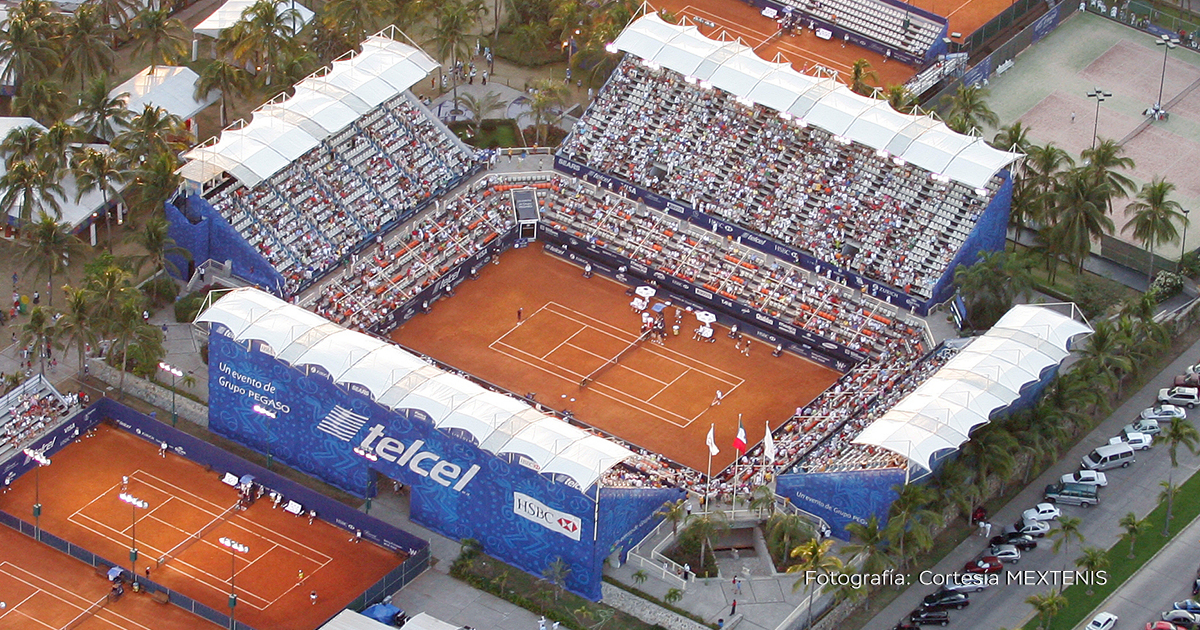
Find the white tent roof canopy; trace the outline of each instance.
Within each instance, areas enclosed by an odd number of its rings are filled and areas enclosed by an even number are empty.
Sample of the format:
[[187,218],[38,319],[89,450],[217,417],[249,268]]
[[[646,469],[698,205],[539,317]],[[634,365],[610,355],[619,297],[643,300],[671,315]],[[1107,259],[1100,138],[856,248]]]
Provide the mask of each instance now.
[[[906,457],[912,462],[931,470],[934,455],[939,451],[957,448],[968,440],[972,430],[988,422],[991,414],[1017,400],[1023,387],[1038,380],[1045,369],[1060,362],[1069,354],[1071,341],[1078,335],[1090,334],[1092,330],[1072,303],[1059,305],[1021,305],[1013,307],[988,333],[974,340],[926,381],[859,434],[854,443],[879,446]],[[1070,311],[1064,315],[1059,309]]]
[[197,317],[196,321],[223,324],[237,342],[255,340],[268,344],[277,358],[294,366],[315,365],[329,373],[335,384],[359,384],[371,392],[378,404],[395,409],[414,409],[424,412],[437,428],[466,430],[484,449],[495,454],[513,453],[533,460],[544,474],[561,474],[573,480],[582,491],[596,483],[606,471],[634,454],[626,448],[543,413],[517,399],[485,389],[461,377],[433,367],[404,350],[370,336],[342,328],[314,314],[257,289],[245,288],[229,292]]
[[147,67],[128,80],[112,89],[109,94],[110,99],[127,92],[127,108],[136,114],[142,112],[146,104],[159,107],[183,120],[190,119],[220,98],[220,90],[214,90],[202,99],[195,99],[195,88],[200,76],[188,67],[174,66],[158,66],[153,68]]
[[[255,110],[249,123],[239,121],[223,131],[219,141],[196,148],[185,155],[189,162],[179,172],[193,181],[205,182],[221,172],[227,172],[249,188],[274,175],[327,138],[341,131],[367,112],[404,92],[439,65],[420,49],[387,37],[386,30],[369,38],[362,44],[362,52],[348,54],[296,84],[292,95],[282,94]],[[194,167],[193,162],[205,162],[209,167]],[[207,177],[200,181],[191,177]]]
[[[752,62],[753,51],[738,43],[707,40],[712,44],[704,44],[696,27],[668,24],[655,13],[648,13],[629,25],[613,42],[614,46],[647,62],[699,80],[705,80],[741,99],[796,116],[830,132],[877,149],[887,148],[893,155],[923,169],[946,176],[971,188],[983,188],[998,171],[1017,159],[1021,155],[997,150],[978,139],[953,132],[943,125],[910,125],[922,117],[900,114],[883,117],[876,113],[877,100],[851,92],[843,86],[836,90],[824,80],[799,73],[787,64],[774,64],[758,58]],[[872,115],[872,125],[858,125],[858,116]]]
[[[99,190],[94,188],[86,191],[76,200],[78,188],[74,175],[68,171],[60,182],[63,189],[62,194],[54,193],[59,205],[61,215],[58,219],[59,223],[75,228],[88,219],[90,215],[104,204],[104,194]],[[47,129],[35,120],[27,117],[0,117],[0,140],[4,139],[14,130],[29,127],[33,127],[43,132]],[[87,145],[99,151],[110,152],[111,148],[106,145]],[[17,217],[19,204],[15,204],[7,214],[13,217]],[[0,159],[0,175],[6,174],[6,166]],[[0,217],[0,224],[5,221],[4,217]],[[30,218],[36,221],[38,216]]]
[[[243,12],[255,4],[255,0],[228,0],[193,29],[194,33],[214,38],[219,37],[222,31],[232,26],[242,19]],[[298,15],[293,20],[289,30],[294,35],[314,18],[314,12],[293,0],[280,0],[276,5],[279,15],[293,7]]]

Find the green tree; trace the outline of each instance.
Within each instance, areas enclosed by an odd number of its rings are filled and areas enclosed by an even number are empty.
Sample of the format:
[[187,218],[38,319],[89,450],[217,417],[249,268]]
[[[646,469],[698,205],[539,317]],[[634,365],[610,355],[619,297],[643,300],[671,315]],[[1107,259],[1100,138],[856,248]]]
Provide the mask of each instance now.
[[1114,231],[1114,223],[1108,215],[1106,202],[1110,194],[1107,185],[1094,183],[1086,167],[1073,169],[1065,174],[1053,197],[1054,217],[1046,217],[1053,222],[1049,228],[1041,232],[1046,239],[1048,248],[1053,255],[1066,257],[1078,271],[1082,272],[1082,267],[1090,252],[1092,240]]
[[1129,540],[1130,548],[1128,556],[1129,559],[1135,558],[1134,547],[1137,537],[1144,533],[1148,529],[1149,525],[1148,519],[1138,519],[1133,512],[1129,512],[1123,517],[1122,517],[1118,524],[1125,532],[1123,536]]
[[[97,10],[99,21],[105,24],[116,24],[118,31],[125,29],[128,16],[135,11],[136,2],[132,0],[86,0],[85,5],[93,7]],[[117,30],[109,33],[110,38],[116,36]]]
[[955,269],[954,283],[967,305],[971,326],[979,331],[990,327],[1009,310],[1018,297],[1027,297],[1032,293],[1033,281],[1031,269],[1033,263],[1023,252],[981,251],[977,262],[969,267],[960,265]]
[[10,14],[4,29],[0,29],[0,64],[4,64],[0,75],[0,80],[10,82],[20,88],[27,79],[34,77],[46,77],[54,73],[60,64],[60,54],[52,40],[47,39],[38,29],[38,23],[18,14]]
[[781,564],[785,563],[791,549],[801,541],[815,537],[815,531],[811,524],[803,517],[798,514],[791,514],[783,512],[777,512],[768,519],[766,526],[766,543],[773,556]]
[[1028,154],[1032,144],[1028,136],[1029,130],[1021,121],[1017,121],[1011,124],[1001,127],[990,144],[999,150],[1013,152]]
[[1176,186],[1157,175],[1152,182],[1143,185],[1137,194],[1137,199],[1126,206],[1126,212],[1133,212],[1133,219],[1123,227],[1123,232],[1132,230],[1133,236],[1149,249],[1149,263],[1147,269],[1147,283],[1153,278],[1155,246],[1172,243],[1179,239],[1180,232],[1176,225],[1177,221],[1186,229],[1188,222],[1187,218],[1182,212],[1182,206],[1178,201],[1169,198]]
[[[97,332],[106,338],[121,313],[124,303],[138,303],[142,295],[131,283],[132,274],[126,269],[116,263],[111,256],[99,261],[98,269],[86,275],[84,288],[89,302],[92,306],[92,313],[97,326]],[[139,314],[138,320],[142,321]]]
[[127,173],[121,166],[118,156],[113,152],[84,147],[73,156],[72,171],[76,179],[77,189],[76,203],[89,191],[98,190],[102,193],[108,253],[112,255],[112,240],[109,204],[110,198],[119,197],[119,187],[127,177]]
[[76,348],[80,373],[82,376],[84,365],[84,350],[86,346],[94,344],[97,340],[91,316],[91,305],[86,290],[64,285],[63,290],[65,297],[65,308],[56,324],[67,349],[73,346]]
[[4,191],[0,199],[0,206],[10,214],[14,214],[21,223],[29,223],[36,216],[43,214],[52,214],[57,218],[61,217],[61,207],[59,200],[63,195],[63,189],[56,177],[56,173],[50,171],[44,161],[21,160],[9,163],[7,172],[0,176],[0,190]]
[[[1177,454],[1180,446],[1185,446],[1194,456],[1200,446],[1200,433],[1191,422],[1182,419],[1178,419],[1167,424],[1158,437],[1159,441],[1167,442],[1171,465],[1169,470],[1168,487],[1173,486],[1173,473],[1178,464]],[[1163,536],[1168,536],[1170,521],[1173,516],[1173,506],[1174,492],[1169,492],[1167,496],[1167,514],[1164,524]]]
[[635,584],[641,584],[647,581],[648,577],[647,572],[643,569],[639,569],[632,574]]
[[234,95],[246,98],[251,94],[253,87],[253,77],[243,68],[229,63],[222,59],[214,59],[207,62],[201,72],[196,85],[194,96],[198,99],[204,99],[214,90],[218,90],[220,94],[220,125],[224,128],[228,123],[228,99]]
[[[444,61],[449,60],[449,68],[455,68],[460,58],[469,56],[469,42],[474,40],[471,34],[471,17],[466,8],[461,1],[452,1],[444,4],[438,14],[438,23],[433,39],[439,59]],[[452,73],[453,102],[458,102],[457,87],[457,75]]]
[[355,44],[364,40],[368,32],[372,32],[383,20],[390,8],[388,3],[383,0],[332,0],[325,5],[322,12],[321,21],[330,28],[342,34],[347,39]]
[[1085,149],[1082,153],[1085,168],[1098,192],[1104,196],[1105,206],[1110,214],[1112,213],[1112,198],[1127,196],[1135,189],[1134,181],[1120,171],[1131,170],[1136,166],[1134,160],[1130,157],[1122,155],[1124,151],[1123,145],[1113,139],[1103,139],[1093,148]]
[[[39,216],[38,220],[24,227],[23,237],[26,247],[20,257],[26,272],[37,270],[36,277],[40,278],[42,273],[46,274],[48,285],[52,287],[54,275],[62,270],[68,263],[73,253],[76,260],[81,260],[82,244],[71,232],[69,224],[61,223],[43,212]],[[53,307],[53,291],[49,291],[48,304]]]
[[1026,603],[1032,605],[1041,619],[1040,628],[1050,628],[1050,622],[1057,613],[1067,605],[1067,601],[1060,591],[1053,589],[1044,593],[1032,595],[1026,598]]
[[880,574],[889,569],[894,568],[896,560],[890,555],[884,529],[880,526],[877,516],[872,515],[865,524],[854,522],[847,524],[846,530],[855,542],[844,547],[843,551],[847,557],[863,556],[861,568],[864,573],[871,574]]
[[33,79],[23,83],[18,89],[12,103],[14,113],[18,115],[33,118],[45,126],[49,126],[63,119],[70,106],[67,95],[63,92],[61,84],[54,80],[46,79]]
[[713,544],[715,540],[726,533],[729,529],[728,519],[724,512],[719,510],[696,516],[689,520],[682,534],[683,539],[700,541],[700,559],[698,572],[704,572],[707,576],[708,554],[713,548]]
[[557,600],[565,586],[567,580],[572,571],[571,567],[560,557],[558,557],[543,569],[542,574],[543,579],[554,587],[555,600]]
[[1133,370],[1133,365],[1118,329],[1108,320],[1096,321],[1093,327],[1094,332],[1088,339],[1086,344],[1080,352],[1080,367],[1097,375],[1110,384],[1110,389],[1120,396],[1122,378]]
[[[1109,561],[1106,550],[1095,547],[1084,547],[1081,549],[1082,555],[1075,559],[1075,565],[1090,573],[1096,573],[1108,567]],[[1086,595],[1090,596],[1094,594],[1089,583]]]
[[292,29],[300,23],[300,15],[296,10],[283,3],[277,3],[273,0],[258,0],[246,8],[237,22],[223,32],[218,40],[218,50],[232,54],[233,58],[243,64],[248,62],[260,69],[258,73],[260,81],[266,86],[278,82],[278,72],[286,59],[298,52],[297,43],[298,39]]
[[158,65],[170,65],[187,57],[188,30],[181,20],[171,17],[171,9],[165,6],[158,9],[147,8],[138,13],[131,22],[131,36],[134,43],[133,51],[135,55],[145,52],[151,65],[151,74],[155,71]]
[[900,563],[901,570],[906,572],[909,559],[932,546],[933,540],[932,529],[943,521],[941,515],[930,508],[934,500],[933,491],[926,486],[909,484],[893,486],[892,490],[898,494],[890,509],[890,516],[885,529],[885,537],[896,544],[896,556]]
[[884,94],[887,101],[892,108],[898,112],[908,114],[914,114],[917,107],[917,100],[904,85],[892,85],[887,88]]
[[139,246],[146,253],[131,257],[135,270],[139,273],[148,262],[156,275],[163,271],[168,271],[178,277],[182,277],[182,272],[168,257],[177,256],[191,261],[191,253],[176,243],[169,235],[169,223],[162,213],[154,213],[147,218],[142,229],[130,235],[129,240]]
[[42,137],[44,133],[44,129],[33,124],[13,128],[0,143],[0,154],[3,154],[6,167],[10,167],[15,161],[26,160],[36,160],[42,156]]
[[111,145],[135,168],[152,160],[155,156],[166,155],[172,157],[187,147],[187,133],[180,118],[159,107],[147,103],[142,111],[133,116],[127,127],[118,134]]
[[678,527],[687,520],[687,501],[684,497],[675,501],[666,501],[654,516],[663,518],[672,525],[672,536],[678,536]]
[[40,367],[39,368],[40,374],[44,375],[45,369],[46,350],[48,347],[55,348],[62,348],[57,342],[58,333],[53,316],[53,310],[48,311],[39,306],[34,306],[30,313],[29,319],[21,326],[20,343],[24,346],[31,346],[39,358]]
[[997,424],[989,424],[977,430],[962,450],[962,455],[968,465],[974,469],[976,482],[983,490],[989,476],[994,474],[1001,478],[1001,482],[1006,482],[1016,465],[1014,454],[1020,446],[1009,432]]
[[116,95],[109,96],[108,76],[104,75],[92,76],[79,96],[80,103],[75,124],[85,133],[104,142],[111,142],[117,135],[120,130],[127,126],[133,114],[127,107],[129,95],[126,91]]
[[791,550],[790,557],[800,559],[799,563],[788,568],[788,573],[800,573],[805,577],[793,583],[793,591],[798,590],[802,584],[807,584],[808,588],[806,628],[812,628],[813,608],[813,598],[815,585],[823,577],[842,570],[844,566],[840,558],[833,554],[832,549],[835,542],[831,539],[820,540],[810,539]]
[[550,79],[544,79],[535,83],[529,102],[530,111],[526,115],[533,117],[536,130],[536,142],[539,146],[543,143],[546,136],[546,130],[553,110],[561,107],[566,95],[566,90],[562,84]]
[[482,97],[478,98],[471,94],[464,94],[458,98],[458,102],[471,116],[471,121],[475,135],[480,132],[482,123],[491,113],[505,110],[505,104],[496,92],[489,91]]
[[870,63],[866,59],[861,58],[853,62],[850,71],[850,87],[853,92],[867,96],[871,96],[875,89],[872,84],[877,80],[877,74],[872,68]]
[[960,85],[954,94],[943,97],[941,104],[945,111],[945,120],[948,127],[957,132],[967,134],[976,129],[982,131],[985,127],[996,126],[999,122],[999,116],[985,103],[989,92],[977,85]]
[[125,375],[129,368],[129,362],[132,357],[139,366],[144,368],[150,365],[156,365],[158,360],[165,355],[162,344],[163,339],[161,330],[157,327],[144,322],[141,315],[141,295],[136,299],[127,300],[120,304],[115,319],[110,322],[108,333],[112,341],[109,357],[119,356],[121,373],[118,389],[122,398]]
[[1082,518],[1066,516],[1060,516],[1058,519],[1058,525],[1050,530],[1046,536],[1055,542],[1051,548],[1056,555],[1061,549],[1065,550],[1068,556],[1070,553],[1070,545],[1073,540],[1082,544],[1085,539],[1079,528],[1082,522]]
[[89,77],[104,76],[113,70],[115,63],[113,51],[110,45],[112,25],[105,21],[99,8],[94,5],[85,4],[80,6],[70,18],[66,20],[62,38],[62,71],[64,79],[78,78],[81,92],[85,89],[85,79]]
[[776,495],[773,489],[768,485],[764,484],[753,488],[749,508],[757,511],[759,518],[763,518],[762,514],[765,509],[768,515],[775,513]]
[[165,202],[175,195],[182,182],[182,177],[177,173],[178,159],[172,154],[163,153],[154,156],[132,172],[130,187],[130,201],[135,209],[147,215],[163,215],[162,209]]

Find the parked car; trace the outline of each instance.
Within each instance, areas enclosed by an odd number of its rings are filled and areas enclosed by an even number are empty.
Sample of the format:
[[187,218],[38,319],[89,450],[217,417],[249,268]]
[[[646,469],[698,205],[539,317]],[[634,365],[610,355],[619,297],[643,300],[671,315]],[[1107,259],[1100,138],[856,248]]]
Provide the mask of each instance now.
[[1085,630],[1112,630],[1118,620],[1117,616],[1111,613],[1105,612],[1101,612],[1096,615],[1087,626]]
[[1008,544],[1014,546],[1023,552],[1037,548],[1038,544],[1036,540],[1030,535],[1016,532],[993,537],[990,541],[991,546]]
[[1042,521],[1031,521],[1020,517],[1011,528],[1007,528],[1005,534],[1009,531],[1027,534],[1036,538],[1044,537],[1050,529],[1049,523]]
[[916,609],[910,614],[909,619],[912,623],[919,625],[939,625],[944,626],[949,624],[949,616],[947,612],[942,610],[934,610]]
[[994,545],[990,547],[990,554],[998,558],[1001,562],[1013,564],[1017,563],[1021,557],[1021,551],[1014,546],[1015,545]]
[[1200,373],[1194,372],[1190,372],[1185,374],[1176,376],[1174,379],[1173,385],[1177,387],[1200,387]]
[[1066,474],[1061,477],[1061,483],[1073,483],[1103,487],[1107,486],[1108,483],[1106,475],[1102,472],[1089,470],[1081,470],[1075,473]]
[[949,576],[939,592],[980,592],[989,586],[987,581],[983,576],[972,574],[953,574]]
[[1181,630],[1176,625],[1166,621],[1154,621],[1146,623],[1145,630]]
[[917,630],[921,627],[917,625],[908,621],[900,621],[892,630]]
[[1145,419],[1139,419],[1133,423],[1126,425],[1123,429],[1123,433],[1142,433],[1153,437],[1161,433],[1161,428],[1157,420]]
[[1195,627],[1197,623],[1197,619],[1196,615],[1185,610],[1172,610],[1161,613],[1161,619],[1163,620],[1188,629],[1189,630]]
[[921,607],[925,610],[937,610],[960,609],[967,607],[970,603],[968,595],[964,593],[955,591],[939,591],[925,597],[922,602]]
[[1186,419],[1186,411],[1184,408],[1169,404],[1160,404],[1143,410],[1140,414],[1140,419],[1152,419],[1160,422],[1167,421],[1172,421],[1178,419]]
[[1183,610],[1195,614],[1200,614],[1200,603],[1193,599],[1187,599],[1173,604],[1173,610]]
[[997,557],[989,555],[984,555],[967,563],[964,567],[964,571],[968,573],[975,573],[984,574],[997,573],[1003,570],[1003,564]]
[[1072,505],[1080,505],[1086,508],[1099,503],[1098,487],[1094,485],[1061,482],[1046,486],[1043,497],[1050,503],[1062,503]]
[[1200,400],[1200,389],[1192,387],[1175,387],[1171,388],[1164,388],[1159,391],[1158,402],[1163,403],[1190,408],[1194,408]]
[[1129,433],[1123,431],[1120,435],[1110,438],[1109,443],[1114,444],[1126,443],[1134,450],[1145,450],[1151,448],[1153,444],[1153,437],[1149,435],[1135,432]]
[[1050,503],[1039,503],[1033,508],[1028,509],[1023,512],[1022,517],[1025,521],[1047,521],[1057,519],[1061,514],[1061,509]]

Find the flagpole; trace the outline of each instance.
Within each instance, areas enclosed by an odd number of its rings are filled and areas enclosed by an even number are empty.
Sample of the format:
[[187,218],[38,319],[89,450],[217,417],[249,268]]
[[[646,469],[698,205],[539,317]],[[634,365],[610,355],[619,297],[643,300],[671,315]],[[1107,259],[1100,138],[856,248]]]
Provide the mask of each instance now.
[[[738,461],[743,454],[739,450],[735,448],[734,482],[732,492],[732,497],[731,514],[736,518],[736,505],[738,489],[737,487],[739,479],[738,472]],[[739,431],[742,431],[742,414],[739,412]]]
[[[706,479],[706,492],[703,498],[704,510],[707,515],[711,508],[710,499],[712,488],[711,472],[712,456],[712,449],[710,447],[705,450],[708,450],[708,463]],[[710,433],[715,431],[715,423],[710,425]]]

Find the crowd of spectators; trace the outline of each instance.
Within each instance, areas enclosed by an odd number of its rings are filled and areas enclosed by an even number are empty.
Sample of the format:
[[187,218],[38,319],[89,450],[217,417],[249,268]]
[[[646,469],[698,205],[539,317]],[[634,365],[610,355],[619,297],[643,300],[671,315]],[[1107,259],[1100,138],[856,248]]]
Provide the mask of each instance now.
[[380,105],[276,174],[249,189],[231,177],[204,195],[217,211],[286,278],[285,291],[290,294],[334,268],[365,242],[378,234],[384,226],[411,215],[439,195],[453,188],[471,169],[474,157],[407,92]]
[[10,451],[22,448],[46,431],[55,427],[64,416],[80,405],[78,395],[70,394],[64,396],[55,391],[47,381],[39,377],[34,380],[28,381],[0,399],[0,459],[4,458]]
[[746,105],[727,92],[687,80],[677,72],[647,65],[627,55],[559,151],[563,156],[656,192],[810,254],[819,260],[885,283],[922,298],[928,298],[994,194],[998,179],[977,191],[919,168],[758,105]]

